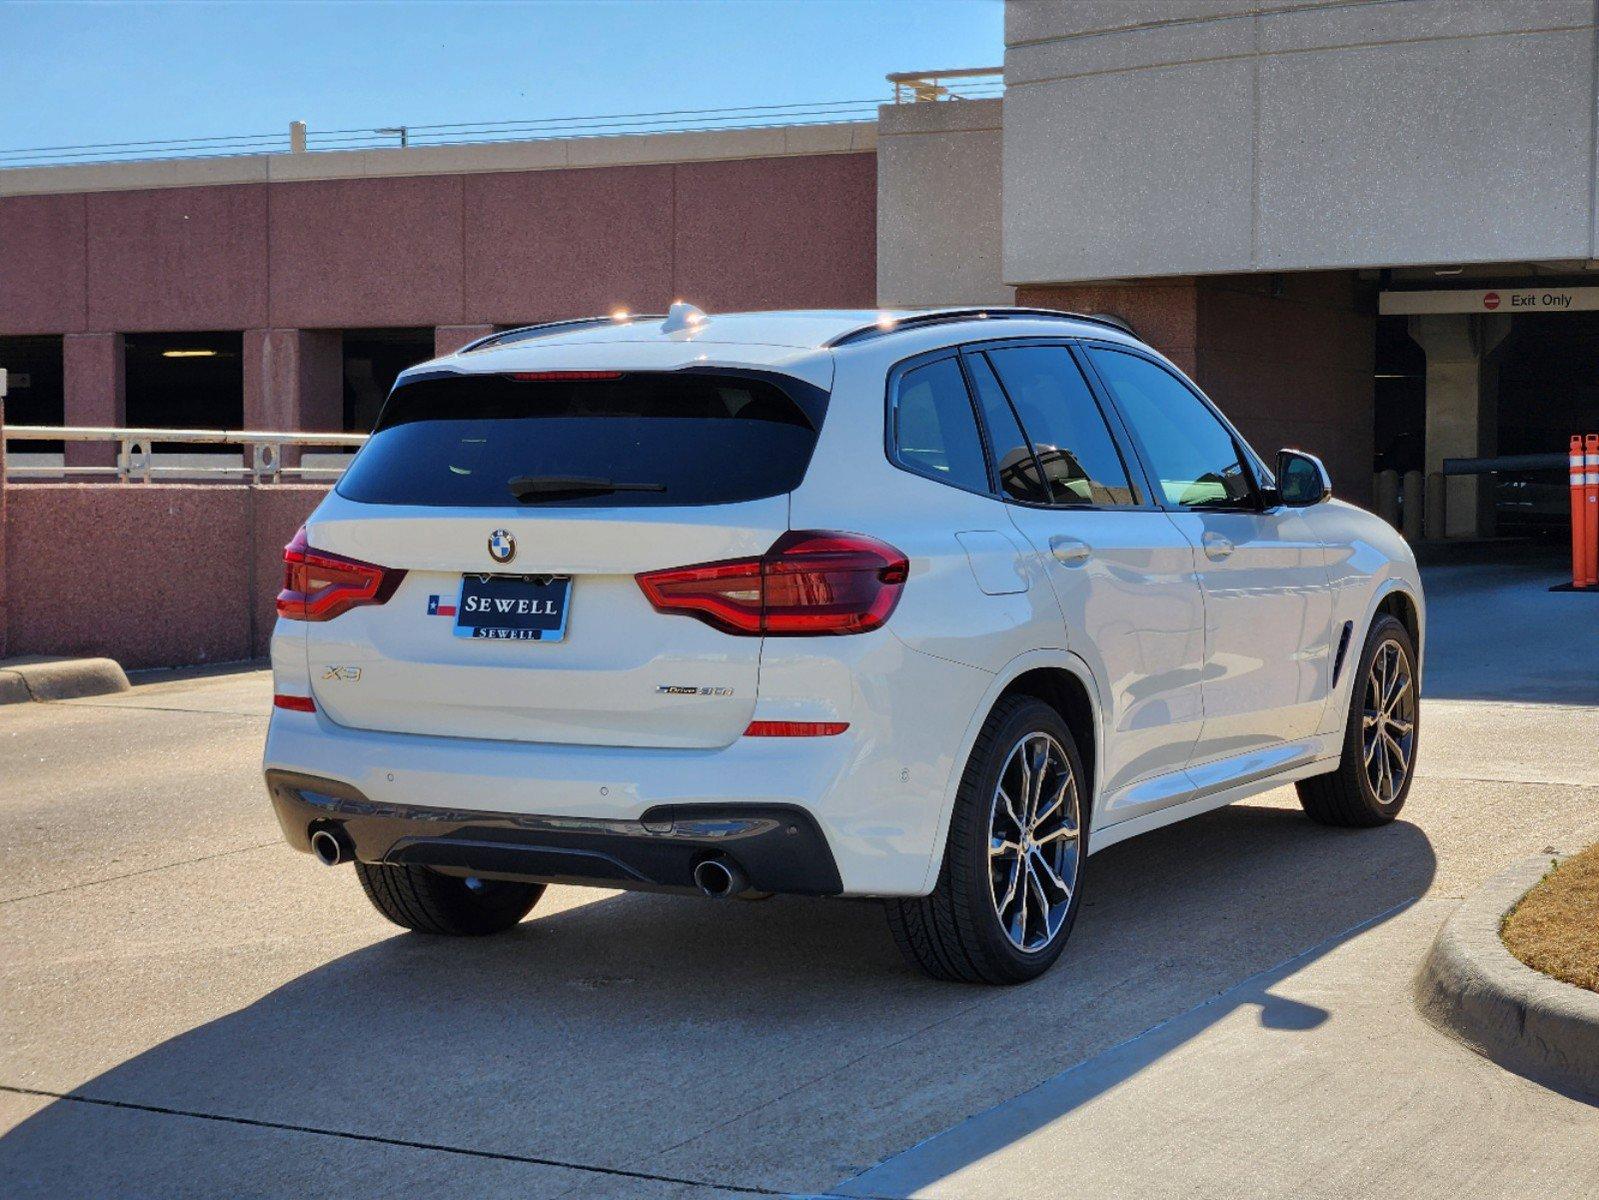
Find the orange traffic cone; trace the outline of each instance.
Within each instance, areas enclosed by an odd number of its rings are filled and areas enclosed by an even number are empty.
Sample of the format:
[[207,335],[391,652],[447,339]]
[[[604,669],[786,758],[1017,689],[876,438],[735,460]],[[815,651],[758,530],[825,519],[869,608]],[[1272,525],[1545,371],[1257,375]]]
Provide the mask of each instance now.
[[1569,454],[1569,469],[1571,536],[1572,588],[1584,587],[1585,567],[1586,524],[1585,483],[1585,457],[1583,436],[1574,434],[1570,437]]
[[1584,570],[1583,584],[1590,587],[1599,585],[1599,434],[1589,433],[1585,440],[1584,507],[1585,513]]

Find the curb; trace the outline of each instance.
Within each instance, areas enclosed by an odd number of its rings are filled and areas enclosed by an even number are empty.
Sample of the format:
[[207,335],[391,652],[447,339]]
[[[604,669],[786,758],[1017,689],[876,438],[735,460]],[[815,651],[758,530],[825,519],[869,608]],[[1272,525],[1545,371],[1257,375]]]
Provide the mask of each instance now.
[[1537,1081],[1588,1098],[1599,1099],[1599,994],[1548,977],[1518,961],[1503,944],[1499,931],[1504,916],[1547,871],[1554,854],[1545,853],[1516,862],[1466,899],[1444,925],[1425,959],[1415,984],[1415,998],[1422,1015],[1436,1027],[1502,1066]]
[[109,658],[21,658],[0,661],[0,705],[32,701],[55,701],[129,691],[130,685],[121,665]]

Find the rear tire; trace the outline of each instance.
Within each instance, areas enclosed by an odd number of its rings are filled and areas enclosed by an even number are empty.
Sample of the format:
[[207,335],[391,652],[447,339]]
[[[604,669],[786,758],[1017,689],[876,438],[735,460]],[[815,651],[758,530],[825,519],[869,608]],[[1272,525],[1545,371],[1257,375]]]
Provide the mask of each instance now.
[[482,936],[502,932],[518,925],[545,892],[545,885],[502,880],[471,879],[443,874],[425,867],[355,862],[356,873],[367,896],[375,908],[394,924],[421,933],[455,936]]
[[937,884],[929,897],[885,901],[890,928],[907,961],[938,980],[992,984],[1022,983],[1043,974],[1062,953],[1080,906],[1088,834],[1086,774],[1070,731],[1056,710],[1035,698],[1020,696],[1002,700],[985,721],[967,764],[957,796]]
[[1415,756],[1419,745],[1419,688],[1416,681],[1415,646],[1405,625],[1386,613],[1373,622],[1351,683],[1351,695],[1340,764],[1334,772],[1299,781],[1296,786],[1303,809],[1314,822],[1337,827],[1370,828],[1394,821],[1406,801],[1414,775]]

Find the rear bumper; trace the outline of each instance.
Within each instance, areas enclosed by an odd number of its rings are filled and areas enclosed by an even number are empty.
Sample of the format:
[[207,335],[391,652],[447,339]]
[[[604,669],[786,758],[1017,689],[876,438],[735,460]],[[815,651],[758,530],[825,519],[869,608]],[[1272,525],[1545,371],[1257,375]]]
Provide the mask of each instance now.
[[[911,896],[928,890],[941,850],[941,828],[973,713],[992,675],[910,650],[893,638],[870,634],[857,638],[797,639],[764,650],[759,719],[848,719],[846,733],[823,737],[740,737],[723,747],[706,749],[538,743],[360,729],[338,724],[322,711],[272,710],[262,767],[341,783],[381,807],[641,824],[646,813],[697,806],[719,813],[791,811],[807,814],[829,851],[845,896]],[[294,622],[281,621],[273,645],[276,690],[307,695],[303,649],[284,629]],[[818,707],[816,696],[840,698],[833,704]]]
[[270,768],[265,781],[286,840],[297,849],[309,852],[311,831],[324,828],[341,832],[362,862],[425,866],[489,877],[664,891],[694,891],[693,867],[710,857],[737,863],[757,891],[819,896],[839,894],[843,884],[826,840],[813,818],[798,807],[777,805],[727,807],[708,804],[656,806],[635,820],[566,817],[467,810],[374,802],[349,783]]

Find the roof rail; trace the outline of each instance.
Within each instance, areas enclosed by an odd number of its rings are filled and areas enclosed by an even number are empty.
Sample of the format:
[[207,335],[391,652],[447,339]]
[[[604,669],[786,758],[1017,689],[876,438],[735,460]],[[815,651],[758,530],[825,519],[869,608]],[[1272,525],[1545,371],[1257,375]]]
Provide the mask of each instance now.
[[527,340],[581,327],[599,325],[623,325],[639,320],[664,320],[664,314],[630,314],[624,317],[604,316],[561,320],[517,327],[496,332],[475,340],[460,348],[456,353],[464,353]]
[[977,319],[1056,319],[1088,322],[1113,328],[1136,337],[1135,331],[1122,319],[1107,315],[1093,315],[1050,309],[1005,306],[943,309],[918,312],[890,320],[884,319],[848,331],[825,343],[830,349],[893,334],[897,332],[950,322]]

